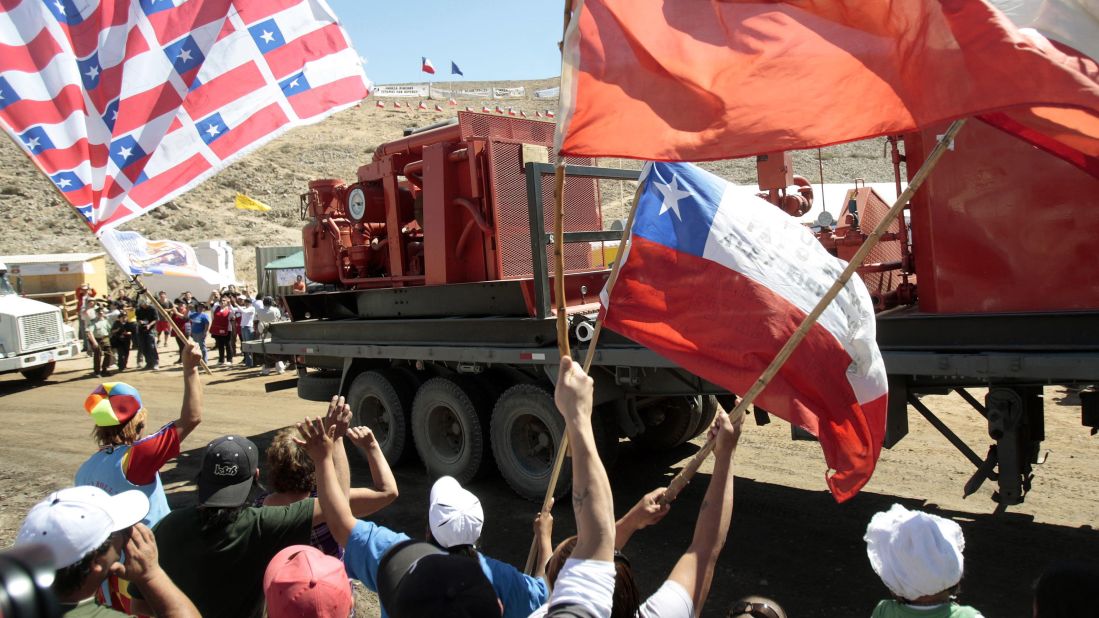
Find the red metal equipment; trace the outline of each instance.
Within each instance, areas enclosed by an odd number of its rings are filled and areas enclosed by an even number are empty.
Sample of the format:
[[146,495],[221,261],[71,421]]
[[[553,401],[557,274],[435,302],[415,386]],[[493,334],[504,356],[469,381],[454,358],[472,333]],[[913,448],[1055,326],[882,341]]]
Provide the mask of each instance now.
[[[310,219],[303,229],[307,277],[312,281],[356,289],[448,284],[532,278],[532,269],[528,191],[523,158],[552,163],[553,123],[459,111],[458,122],[421,131],[379,146],[369,164],[361,166],[353,183],[330,179],[312,181],[303,199],[303,211]],[[566,199],[566,232],[602,229],[598,184],[595,179],[570,179]],[[566,271],[577,274],[606,270],[601,251],[592,251],[588,245],[574,244],[566,247]],[[552,215],[552,178],[538,178],[544,189],[546,225]],[[570,160],[570,164],[590,164],[590,160]]]

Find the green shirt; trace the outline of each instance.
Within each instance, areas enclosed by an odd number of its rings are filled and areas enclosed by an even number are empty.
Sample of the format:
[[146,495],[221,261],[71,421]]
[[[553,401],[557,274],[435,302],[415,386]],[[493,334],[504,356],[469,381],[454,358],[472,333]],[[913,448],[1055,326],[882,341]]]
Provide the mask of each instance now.
[[882,600],[873,611],[872,618],[983,618],[981,613],[972,607],[959,605],[953,602],[942,604],[932,609],[911,607],[895,600]]
[[82,601],[73,606],[68,604],[62,604],[63,613],[62,618],[132,618],[129,614],[125,614],[104,606],[98,605],[93,597]]
[[309,498],[284,507],[245,507],[234,522],[221,529],[202,533],[198,507],[189,507],[173,511],[163,518],[154,529],[161,567],[171,579],[192,601],[204,618],[230,617],[243,618],[262,615],[264,603],[262,583],[267,565],[277,552],[288,546],[309,543],[315,499]]

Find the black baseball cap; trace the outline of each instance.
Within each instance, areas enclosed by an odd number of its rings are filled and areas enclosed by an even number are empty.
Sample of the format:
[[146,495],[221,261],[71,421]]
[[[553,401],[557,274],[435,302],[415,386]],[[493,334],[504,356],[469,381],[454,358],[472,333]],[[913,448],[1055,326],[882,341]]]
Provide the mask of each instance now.
[[380,560],[378,572],[378,594],[382,606],[391,618],[408,618],[426,616],[434,618],[500,618],[501,608],[495,591],[482,569],[479,560],[463,555],[447,553],[433,544],[422,541],[408,540],[393,546]]
[[214,439],[207,446],[197,484],[199,504],[208,507],[237,507],[242,505],[249,499],[259,459],[257,446],[247,438],[237,435],[228,435]]

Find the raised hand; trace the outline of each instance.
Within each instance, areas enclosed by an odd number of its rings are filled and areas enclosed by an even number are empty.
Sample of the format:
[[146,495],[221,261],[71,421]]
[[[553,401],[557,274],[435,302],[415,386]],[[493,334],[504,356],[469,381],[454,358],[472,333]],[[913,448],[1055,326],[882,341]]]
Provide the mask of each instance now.
[[112,573],[123,579],[140,584],[147,582],[158,576],[161,572],[158,560],[158,551],[154,536],[151,530],[143,524],[137,523],[129,531],[129,538],[125,545],[126,563],[116,563],[109,568]]
[[334,425],[326,428],[322,418],[312,419],[307,417],[296,425],[301,438],[295,438],[294,441],[305,449],[310,458],[317,464],[327,458],[331,457],[334,449]]
[[344,396],[333,396],[329,404],[327,413],[324,419],[324,425],[327,431],[329,427],[334,428],[335,433],[333,435],[335,439],[344,437],[350,424],[352,418],[352,414],[350,406],[346,404]]
[[581,366],[570,357],[564,356],[561,360],[557,382],[554,396],[557,407],[567,421],[577,421],[580,417],[589,418],[592,412],[593,389],[594,383],[593,379],[584,372]]
[[661,500],[666,490],[665,488],[658,488],[646,494],[632,507],[627,516],[631,518],[637,530],[657,523],[665,517],[670,509],[670,505],[666,504],[661,504]]
[[365,426],[358,426],[347,429],[347,438],[356,446],[364,451],[378,446],[377,440],[371,429]]

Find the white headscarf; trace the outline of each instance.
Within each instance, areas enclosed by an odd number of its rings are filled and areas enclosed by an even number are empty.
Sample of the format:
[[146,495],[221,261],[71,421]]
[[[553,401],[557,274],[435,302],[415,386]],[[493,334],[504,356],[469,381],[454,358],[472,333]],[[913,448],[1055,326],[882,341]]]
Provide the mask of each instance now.
[[867,544],[867,553],[874,570],[890,590],[898,597],[909,600],[936,594],[953,587],[960,581],[963,571],[964,538],[960,526],[953,521],[918,511],[910,511],[897,503],[888,511],[875,514],[869,524],[864,539]]

